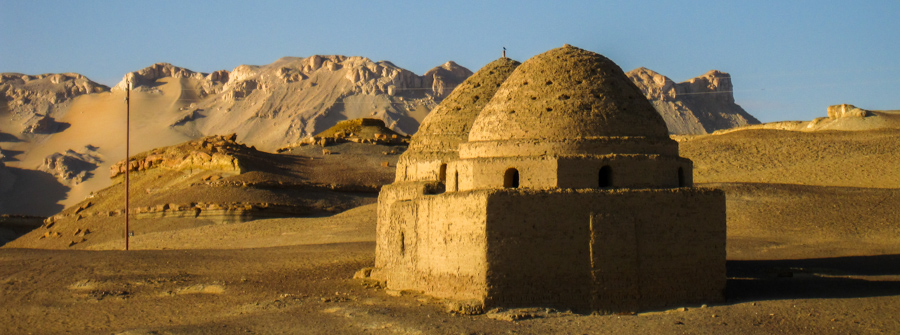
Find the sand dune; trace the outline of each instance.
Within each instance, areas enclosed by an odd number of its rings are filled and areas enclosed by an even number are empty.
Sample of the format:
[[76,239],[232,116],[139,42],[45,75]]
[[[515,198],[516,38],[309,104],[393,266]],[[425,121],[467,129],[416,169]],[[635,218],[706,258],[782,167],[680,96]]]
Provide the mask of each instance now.
[[900,129],[886,129],[863,131],[835,131],[803,132],[765,129],[749,129],[722,134],[700,136],[680,141],[681,154],[695,162],[695,182],[704,183],[742,182],[885,188],[900,188],[900,170],[894,166],[900,156]]
[[754,259],[882,254],[900,252],[895,246],[900,242],[900,202],[900,171],[894,165],[900,158],[900,129],[880,129],[860,131],[819,131],[807,132],[766,129],[745,129],[737,131],[679,139],[681,154],[693,160],[695,168],[695,181],[706,186],[723,188],[727,194],[729,250],[729,258]]

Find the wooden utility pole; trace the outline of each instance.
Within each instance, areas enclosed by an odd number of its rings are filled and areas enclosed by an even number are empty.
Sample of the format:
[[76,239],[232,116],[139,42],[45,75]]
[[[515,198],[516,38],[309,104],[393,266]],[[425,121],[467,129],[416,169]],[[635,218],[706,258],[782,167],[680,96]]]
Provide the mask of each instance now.
[[125,251],[129,250],[129,192],[130,153],[130,92],[132,83],[130,77],[126,82],[126,99],[125,97],[126,105],[126,142],[125,177],[125,214],[124,212],[125,220]]

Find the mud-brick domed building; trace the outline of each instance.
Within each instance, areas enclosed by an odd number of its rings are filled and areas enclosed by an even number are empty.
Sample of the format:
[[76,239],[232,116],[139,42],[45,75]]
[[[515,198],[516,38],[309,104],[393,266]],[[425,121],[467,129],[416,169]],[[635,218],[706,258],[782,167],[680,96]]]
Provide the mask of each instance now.
[[601,55],[566,45],[532,58],[521,64],[505,58],[492,62],[465,81],[427,117],[398,164],[396,182],[383,188],[379,198],[375,279],[382,280],[389,289],[420,291],[429,295],[492,307],[552,307],[584,311],[627,312],[684,304],[722,301],[725,284],[725,199],[723,191],[692,187],[692,161],[678,156],[678,143],[670,139],[663,119],[618,66]]

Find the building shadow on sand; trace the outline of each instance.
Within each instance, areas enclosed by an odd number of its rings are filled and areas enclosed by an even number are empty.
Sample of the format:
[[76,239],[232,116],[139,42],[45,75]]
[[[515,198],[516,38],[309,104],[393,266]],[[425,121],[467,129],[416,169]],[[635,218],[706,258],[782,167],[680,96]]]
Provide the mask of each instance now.
[[764,300],[838,298],[855,298],[900,295],[900,255],[879,255],[877,256],[861,256],[787,260],[728,261],[726,296],[729,303]]

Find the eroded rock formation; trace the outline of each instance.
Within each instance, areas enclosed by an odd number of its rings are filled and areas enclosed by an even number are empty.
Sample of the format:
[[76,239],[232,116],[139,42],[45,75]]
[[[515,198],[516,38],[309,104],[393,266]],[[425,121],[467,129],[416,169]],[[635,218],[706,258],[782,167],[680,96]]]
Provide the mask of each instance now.
[[681,83],[676,83],[667,77],[646,68],[641,67],[625,73],[637,85],[665,121],[671,134],[705,134],[719,130],[759,123],[759,121],[734,102],[733,89],[730,74],[719,71],[712,70],[703,75]]
[[46,157],[38,170],[47,172],[53,175],[64,184],[79,184],[92,175],[92,171],[94,171],[103,160],[96,151],[97,147],[87,146],[80,152],[69,150],[63,153],[54,153]]
[[[242,159],[256,152],[256,148],[249,148],[241,143],[237,143],[235,134],[220,136],[211,136],[173,146],[156,149],[133,156],[128,165],[129,171],[141,171],[156,168],[164,168],[172,170],[185,170],[192,169],[213,170],[240,173],[248,163]],[[124,160],[113,165],[110,169],[110,177],[114,178],[126,172]]]
[[17,73],[1,73],[0,78],[0,103],[6,104],[0,111],[4,110],[8,112],[3,128],[24,133],[51,133],[57,131],[59,124],[52,119],[60,112],[64,111],[70,101],[74,98],[82,95],[109,91],[108,87],[94,82],[82,75],[75,73],[28,75]]
[[455,63],[450,61],[442,65],[434,68],[425,73],[424,77],[425,85],[431,85],[432,89],[437,100],[442,100],[454,90],[456,86],[473,74],[470,70]]
[[280,148],[276,151],[281,152],[294,147],[313,144],[325,147],[329,145],[348,142],[373,144],[394,145],[408,144],[410,136],[397,133],[386,127],[383,121],[379,119],[363,118],[342,121],[325,131],[314,136],[309,137],[296,144]]
[[857,118],[861,118],[874,115],[872,111],[861,109],[853,105],[849,104],[842,104],[838,105],[833,105],[828,107],[827,112],[828,118],[833,119],[856,117]]

